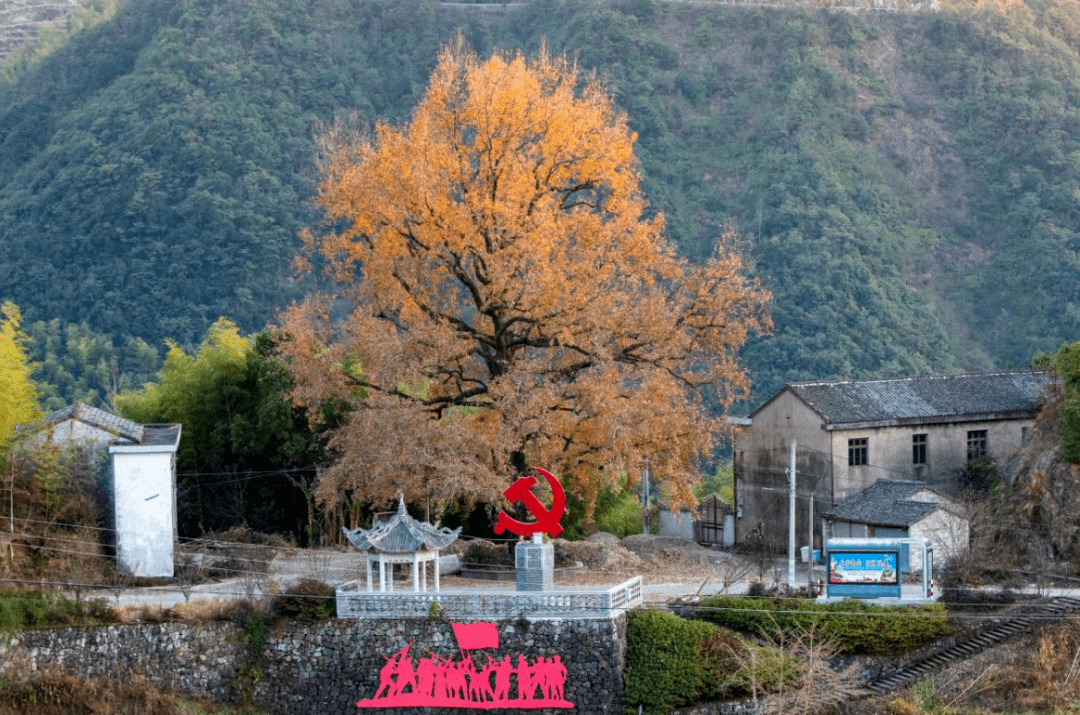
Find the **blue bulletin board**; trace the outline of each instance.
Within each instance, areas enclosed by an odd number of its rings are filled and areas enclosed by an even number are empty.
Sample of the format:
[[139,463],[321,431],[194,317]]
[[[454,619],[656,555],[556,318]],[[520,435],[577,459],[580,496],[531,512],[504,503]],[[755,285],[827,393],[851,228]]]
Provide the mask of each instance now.
[[852,597],[857,598],[900,597],[901,593],[900,566],[900,551],[846,549],[842,551],[831,551],[827,554],[829,571],[827,589],[828,597]]

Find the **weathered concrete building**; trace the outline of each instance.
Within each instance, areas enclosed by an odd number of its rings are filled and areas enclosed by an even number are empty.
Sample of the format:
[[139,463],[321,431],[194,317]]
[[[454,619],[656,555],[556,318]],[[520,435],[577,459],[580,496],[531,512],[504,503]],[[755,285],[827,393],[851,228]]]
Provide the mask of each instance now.
[[173,577],[173,547],[177,537],[175,460],[181,432],[181,424],[140,424],[83,403],[76,403],[46,416],[48,440],[57,445],[70,445],[109,453],[100,477],[106,501],[107,543],[114,548],[118,568],[121,572],[140,577]]
[[796,442],[797,543],[806,544],[811,499],[815,515],[815,549],[821,546],[820,515],[882,479],[915,480],[947,495],[955,490],[956,472],[971,462],[986,458],[1000,460],[1024,443],[1052,377],[1048,372],[1026,371],[849,382],[810,382],[789,384],[753,412],[735,439],[736,541],[744,541],[755,533],[776,547],[786,544],[788,524],[788,469],[791,442]]

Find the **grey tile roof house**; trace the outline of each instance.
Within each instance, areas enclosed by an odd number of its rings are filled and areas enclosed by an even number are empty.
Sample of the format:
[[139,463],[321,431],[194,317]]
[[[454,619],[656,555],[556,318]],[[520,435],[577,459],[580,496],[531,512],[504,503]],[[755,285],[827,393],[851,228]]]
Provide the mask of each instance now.
[[181,434],[181,424],[140,424],[84,403],[75,403],[46,416],[46,434],[50,443],[102,450],[110,455],[101,478],[108,496],[106,542],[114,548],[118,570],[131,575],[157,578],[173,576],[173,546],[176,539],[176,486],[175,457]]
[[[806,534],[810,495],[817,515],[830,510],[882,479],[915,481],[946,495],[955,489],[957,471],[982,458],[1001,460],[1024,442],[1053,377],[1044,371],[1015,371],[947,376],[928,376],[867,381],[803,382],[788,384],[749,415],[749,422],[736,433],[734,456],[736,483],[736,541],[744,540],[755,528],[778,539],[786,539],[788,511],[786,494],[790,444],[796,442],[796,480],[800,494],[797,533]],[[920,506],[901,506],[915,516]],[[820,524],[815,524],[815,539],[820,539]]]
[[835,429],[851,426],[881,426],[949,421],[1001,420],[1011,417],[1031,417],[1038,412],[1043,394],[1050,380],[1049,373],[1041,371],[1027,371],[923,377],[857,382],[816,382],[794,383],[786,386],[821,417],[823,423]]
[[[942,496],[927,487],[924,483],[908,480],[888,480],[882,479],[852,497],[845,502],[825,512],[823,518],[854,523],[901,528],[907,528],[941,507]],[[919,494],[922,500],[913,500]],[[927,493],[933,495],[929,499]]]
[[821,516],[826,524],[826,538],[839,537],[924,537],[930,539],[938,556],[947,560],[967,546],[969,524],[957,502],[917,481],[881,479],[839,505],[828,510]]
[[178,423],[166,424],[141,424],[81,402],[77,402],[49,414],[45,419],[54,443],[86,441],[105,442],[115,445],[168,446],[177,444],[182,426]]

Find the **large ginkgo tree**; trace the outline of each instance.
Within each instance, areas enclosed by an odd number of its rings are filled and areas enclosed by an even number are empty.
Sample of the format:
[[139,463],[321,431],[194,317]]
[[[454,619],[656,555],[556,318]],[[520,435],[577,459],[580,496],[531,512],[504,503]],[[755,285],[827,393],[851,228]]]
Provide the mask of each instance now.
[[717,407],[745,394],[749,382],[736,356],[750,331],[766,331],[768,293],[749,277],[732,241],[718,238],[718,255],[699,266],[677,257],[664,235],[664,217],[651,213],[642,192],[632,130],[601,82],[542,50],[532,61],[519,54],[498,54],[483,60],[457,43],[442,52],[422,100],[405,126],[378,125],[365,134],[342,122],[326,129],[318,203],[325,211],[326,225],[305,235],[304,263],[321,263],[336,287],[284,312],[280,325],[282,349],[296,380],[291,397],[313,411],[334,403],[347,414],[330,441],[337,461],[323,473],[316,494],[324,502],[349,497],[382,504],[404,493],[407,500],[434,505],[453,499],[490,503],[530,465],[558,473],[591,506],[601,486],[636,480],[646,464],[676,502],[692,501],[691,488],[720,431]]

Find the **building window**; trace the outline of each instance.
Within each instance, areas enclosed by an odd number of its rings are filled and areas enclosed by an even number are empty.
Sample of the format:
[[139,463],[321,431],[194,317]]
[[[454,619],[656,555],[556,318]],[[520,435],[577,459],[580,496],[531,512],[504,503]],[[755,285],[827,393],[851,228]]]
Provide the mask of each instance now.
[[913,464],[919,465],[927,463],[927,434],[914,434],[912,443],[913,449]]
[[868,462],[868,438],[860,438],[858,439],[849,439],[848,448],[849,446],[849,466],[855,466],[866,465]]
[[967,432],[967,456],[969,462],[984,459],[987,455],[987,430],[975,430]]

